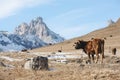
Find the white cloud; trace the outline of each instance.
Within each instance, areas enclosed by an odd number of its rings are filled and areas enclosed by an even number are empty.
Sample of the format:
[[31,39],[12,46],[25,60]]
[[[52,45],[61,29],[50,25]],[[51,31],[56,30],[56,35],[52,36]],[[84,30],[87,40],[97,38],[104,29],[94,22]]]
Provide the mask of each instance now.
[[[81,35],[79,33],[83,30],[82,27],[78,27],[80,26],[76,27],[68,27],[70,28],[67,27],[62,29],[60,33],[61,35],[62,36],[68,39],[73,37],[74,36],[79,36]],[[79,35],[78,35],[78,34],[79,34]]]
[[10,16],[16,14],[16,12],[26,7],[32,7],[38,5],[48,4],[52,1],[54,0],[2,0],[0,3],[0,19],[3,18],[8,17],[6,16]]
[[52,19],[53,21],[56,20],[54,21],[59,20],[60,21],[61,19],[61,22],[71,22],[76,20],[76,21],[81,18],[82,20],[83,17],[87,17],[88,16],[92,13],[89,8],[78,8],[80,9],[75,9],[68,11],[62,13],[52,18],[54,19]]
[[78,9],[74,9],[64,12],[60,13],[55,16],[50,18],[50,19],[47,20],[48,24],[49,25],[50,25],[52,29],[56,31],[58,28],[59,27],[63,27],[61,28],[67,27],[71,27],[79,25],[77,24],[82,24],[80,25],[84,24],[80,22],[83,21],[86,19],[88,18],[86,17],[89,17],[92,13],[89,8],[80,8]]
[[66,27],[61,30],[59,34],[61,34],[61,36],[65,37],[67,39],[73,38],[73,35],[75,37],[84,35],[85,34],[90,30],[86,29],[89,27],[85,26],[74,26],[72,27]]
[[55,31],[59,33],[59,34],[67,39],[68,39],[81,36],[87,34],[92,31],[102,28],[106,26],[104,22],[92,22],[94,23],[91,22],[89,23],[78,25],[76,27],[76,25],[68,27],[65,27],[65,26],[61,28],[62,27],[58,28],[62,30],[57,30]]
[[[65,18],[67,19],[70,18],[68,19],[79,18],[81,15],[80,13],[82,13],[82,11],[78,9],[79,10],[71,10],[63,13],[56,16],[55,18],[60,18],[64,19],[62,18],[66,19]],[[83,16],[84,15],[82,15],[82,16]],[[66,17],[67,17],[67,18],[66,18]]]
[[52,30],[56,32],[62,36],[68,39],[73,37],[74,35],[74,37],[79,36],[82,34],[84,34],[88,31],[85,31],[87,29],[88,30],[87,27],[89,26],[84,26],[85,24],[80,22],[81,20],[85,20],[85,17],[87,17],[93,13],[88,9],[90,8],[83,8],[81,9],[75,9],[61,13],[49,20],[48,21],[49,26],[50,25]]

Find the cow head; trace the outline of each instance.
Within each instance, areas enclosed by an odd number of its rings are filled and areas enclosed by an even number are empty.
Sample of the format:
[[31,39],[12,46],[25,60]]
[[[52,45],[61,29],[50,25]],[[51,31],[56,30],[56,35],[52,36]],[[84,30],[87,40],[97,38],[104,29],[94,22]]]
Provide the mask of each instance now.
[[75,45],[75,49],[81,49],[83,47],[83,43],[82,42],[84,41],[81,40],[79,40],[73,44],[75,44],[74,47]]

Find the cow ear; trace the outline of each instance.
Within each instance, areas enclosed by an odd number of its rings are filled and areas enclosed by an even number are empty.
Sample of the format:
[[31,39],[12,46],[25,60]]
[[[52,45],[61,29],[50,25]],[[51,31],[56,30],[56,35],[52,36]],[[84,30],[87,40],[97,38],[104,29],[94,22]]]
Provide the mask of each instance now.
[[84,40],[78,40],[79,44],[80,43]]
[[81,42],[81,40],[78,40],[78,42]]

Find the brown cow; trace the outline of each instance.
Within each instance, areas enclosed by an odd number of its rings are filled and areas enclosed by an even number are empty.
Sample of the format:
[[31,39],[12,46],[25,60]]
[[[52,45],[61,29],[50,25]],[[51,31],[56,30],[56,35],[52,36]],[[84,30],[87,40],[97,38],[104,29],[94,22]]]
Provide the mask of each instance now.
[[24,50],[20,50],[23,52],[27,52],[27,49],[22,49]]
[[96,54],[96,63],[97,63],[99,58],[99,54],[101,54],[102,61],[103,63],[104,53],[104,40],[100,39],[92,39],[92,41],[86,41],[80,40],[77,42],[75,42],[75,49],[83,49],[83,50],[88,56],[90,62],[91,58],[92,55],[92,59],[94,63],[94,54]]

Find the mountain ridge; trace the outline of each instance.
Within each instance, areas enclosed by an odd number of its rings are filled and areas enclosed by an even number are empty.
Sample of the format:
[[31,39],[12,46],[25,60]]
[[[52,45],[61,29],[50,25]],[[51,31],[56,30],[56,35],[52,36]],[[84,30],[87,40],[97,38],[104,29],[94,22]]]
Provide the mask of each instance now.
[[25,22],[21,24],[17,27],[15,29],[14,33],[10,34],[12,33],[6,33],[8,32],[1,31],[0,36],[0,51],[11,51],[18,50],[27,49],[31,49],[40,47],[45,46],[50,44],[54,44],[64,41],[64,38],[55,33],[56,32],[51,31],[43,21],[42,17],[38,17],[32,20],[31,21],[29,24],[25,23]]

